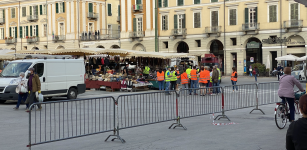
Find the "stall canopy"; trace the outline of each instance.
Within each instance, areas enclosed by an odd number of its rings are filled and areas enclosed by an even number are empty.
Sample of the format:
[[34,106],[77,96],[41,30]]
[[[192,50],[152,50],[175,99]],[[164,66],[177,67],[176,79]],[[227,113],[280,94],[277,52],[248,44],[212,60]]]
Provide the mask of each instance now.
[[55,50],[49,51],[49,54],[56,55],[93,55],[97,53],[96,50],[97,49],[87,48],[74,48],[72,49],[65,49]]
[[165,59],[180,58],[184,58],[189,57],[187,53],[171,53],[155,52],[147,52],[137,51],[134,53],[132,53],[127,56],[133,57],[131,56],[139,57],[143,57],[158,58]]
[[297,61],[306,61],[307,60],[307,56],[305,56],[298,58]]
[[286,61],[296,61],[300,58],[296,56],[289,54],[291,55],[287,55],[275,58],[275,60]]

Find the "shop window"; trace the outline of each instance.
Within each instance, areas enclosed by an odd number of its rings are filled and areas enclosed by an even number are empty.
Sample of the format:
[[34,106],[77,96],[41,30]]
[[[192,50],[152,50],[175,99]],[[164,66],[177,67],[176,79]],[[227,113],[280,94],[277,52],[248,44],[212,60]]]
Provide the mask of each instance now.
[[201,40],[195,40],[195,46],[197,47],[201,47]]
[[234,46],[238,44],[237,43],[236,38],[230,38],[232,42],[233,47]]
[[163,47],[164,49],[168,48],[168,42],[166,41],[167,42],[163,42]]

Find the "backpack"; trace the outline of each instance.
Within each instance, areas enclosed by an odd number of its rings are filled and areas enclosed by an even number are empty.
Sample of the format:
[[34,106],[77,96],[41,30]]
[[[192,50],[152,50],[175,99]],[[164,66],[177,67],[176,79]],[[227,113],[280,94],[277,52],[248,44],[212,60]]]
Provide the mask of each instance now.
[[252,74],[256,75],[256,71],[254,70],[253,69]]

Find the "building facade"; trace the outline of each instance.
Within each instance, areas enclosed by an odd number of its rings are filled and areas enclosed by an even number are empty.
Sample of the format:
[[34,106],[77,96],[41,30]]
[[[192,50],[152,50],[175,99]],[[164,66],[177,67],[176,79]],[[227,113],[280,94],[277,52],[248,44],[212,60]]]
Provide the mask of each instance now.
[[[48,0],[47,5],[45,0],[33,1],[28,1],[24,0],[19,3],[4,1],[6,2],[0,2],[0,49],[15,49],[18,51],[50,49],[49,50],[87,47],[90,45],[94,45],[103,39],[106,41],[117,39],[116,45],[118,46],[119,33],[118,31],[119,21],[117,21],[118,5],[120,1],[105,2],[105,0],[72,0],[58,1]],[[108,42],[98,44],[102,47],[106,47],[111,46]]]
[[[222,71],[229,75],[232,67],[236,67],[239,75],[241,75],[248,70],[249,66],[254,63],[258,63],[267,64],[268,60],[270,64],[267,68],[272,69],[277,66],[277,61],[273,60],[279,56],[289,54],[300,56],[306,55],[305,40],[307,38],[306,31],[306,27],[307,23],[306,18],[307,8],[291,0],[282,0],[282,9],[280,9],[280,1],[276,0],[250,0],[226,1],[224,6],[224,1],[220,0],[176,0],[172,1],[166,0],[158,0],[158,16],[159,50],[161,52],[189,53],[192,55],[203,55],[207,53],[212,53],[220,58],[220,66]],[[127,17],[122,17],[121,34],[121,47],[126,49],[154,51],[154,21],[154,0],[121,0],[121,8],[121,14]],[[224,24],[224,13],[225,15],[225,27]],[[138,5],[143,7],[134,7]]]

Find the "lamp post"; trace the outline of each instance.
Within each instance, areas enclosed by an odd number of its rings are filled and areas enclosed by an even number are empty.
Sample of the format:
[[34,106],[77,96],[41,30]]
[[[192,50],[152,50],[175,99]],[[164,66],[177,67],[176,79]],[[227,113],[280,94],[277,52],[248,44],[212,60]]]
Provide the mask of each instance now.
[[155,0],[155,52],[159,52],[158,41],[158,19],[157,16],[158,18],[158,13],[157,2],[159,1]]
[[226,26],[225,19],[225,8],[226,0],[224,0],[224,57],[225,61],[224,64],[225,70],[224,71],[224,75],[226,75],[226,70],[227,72],[226,67],[226,53],[227,55],[226,50],[226,32],[225,31],[226,29],[225,24]]

